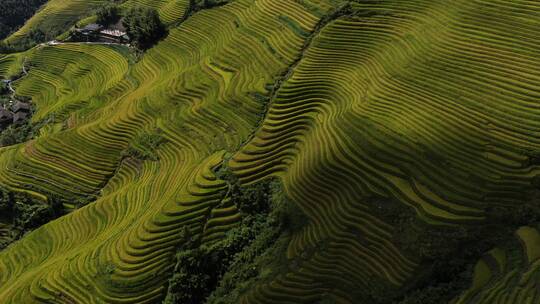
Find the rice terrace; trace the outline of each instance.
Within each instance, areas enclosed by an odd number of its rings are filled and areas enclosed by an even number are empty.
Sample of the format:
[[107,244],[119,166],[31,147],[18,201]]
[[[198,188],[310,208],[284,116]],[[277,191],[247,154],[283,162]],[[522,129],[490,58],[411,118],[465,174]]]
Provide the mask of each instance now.
[[64,303],[311,304],[438,304],[540,303],[540,0],[2,0],[0,19],[0,304]]

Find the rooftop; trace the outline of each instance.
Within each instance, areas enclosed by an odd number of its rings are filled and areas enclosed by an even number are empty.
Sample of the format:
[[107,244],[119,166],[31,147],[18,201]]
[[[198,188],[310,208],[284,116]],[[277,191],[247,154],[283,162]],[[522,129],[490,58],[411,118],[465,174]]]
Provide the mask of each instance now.
[[111,36],[117,37],[121,37],[127,34],[125,32],[118,30],[104,29],[106,30],[102,30],[101,33],[104,34]]
[[13,117],[13,115],[9,110],[2,108],[0,108],[0,122],[11,121]]
[[13,106],[12,108],[13,112],[27,112],[31,110],[31,107],[29,103],[21,102],[22,101],[17,101]]
[[29,115],[28,113],[23,112],[19,112],[14,114],[13,115],[13,123],[17,124],[20,123],[24,122]]
[[83,31],[89,31],[87,32],[94,31],[98,31],[103,28],[101,25],[94,23],[90,24],[89,24],[84,27],[78,30]]

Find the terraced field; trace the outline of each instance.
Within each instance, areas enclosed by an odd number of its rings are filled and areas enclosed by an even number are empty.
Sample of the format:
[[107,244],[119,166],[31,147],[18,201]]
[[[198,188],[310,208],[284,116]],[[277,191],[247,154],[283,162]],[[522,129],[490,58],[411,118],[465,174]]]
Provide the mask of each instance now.
[[505,250],[500,248],[496,248],[488,252],[475,266],[473,283],[470,289],[466,291],[463,295],[455,299],[455,304],[462,303],[537,303],[540,299],[540,295],[536,287],[539,273],[540,241],[540,235],[537,229],[529,227],[521,227],[516,232],[516,238],[522,246]]
[[[25,62],[29,75],[12,83],[18,94],[31,97],[37,101],[37,111],[33,118],[37,121],[47,120],[49,125],[60,124],[71,119],[70,126],[59,134],[45,134],[22,146],[9,147],[2,152],[1,162],[3,163],[2,186],[10,188],[18,188],[22,185],[30,185],[32,191],[66,196],[73,200],[80,195],[96,192],[114,171],[120,158],[119,154],[123,147],[122,142],[111,141],[98,143],[99,138],[80,136],[74,129],[76,119],[68,113],[84,106],[88,108],[100,103],[100,96],[110,89],[122,79],[128,68],[127,59],[113,49],[104,46],[68,45],[53,47],[40,47],[18,56]],[[80,144],[69,147],[62,144],[71,138]],[[44,183],[35,183],[39,179]],[[84,90],[78,89],[82,87],[89,88]]]
[[15,43],[34,30],[40,30],[45,33],[58,32],[55,34],[60,34],[63,28],[65,30],[75,23],[79,18],[88,14],[101,5],[108,2],[107,0],[50,0],[20,29],[6,39],[6,42]]
[[[353,1],[323,0],[236,0],[226,5],[200,11],[178,24],[188,9],[188,1],[129,0],[124,7],[142,5],[156,8],[169,29],[168,36],[136,61],[124,46],[66,44],[37,47],[21,54],[0,55],[0,75],[4,78],[19,74],[24,64],[29,73],[12,83],[18,95],[31,97],[36,107],[33,123],[47,122],[33,141],[0,149],[0,186],[16,192],[27,192],[39,198],[61,197],[68,208],[84,198],[96,197],[91,203],[39,228],[0,253],[0,303],[159,303],[165,296],[177,249],[187,241],[179,236],[187,229],[205,245],[223,239],[232,228],[240,225],[243,215],[230,197],[231,183],[215,172],[226,167],[243,187],[276,177],[282,184],[289,203],[300,208],[308,223],[282,237],[289,243],[280,257],[283,271],[243,287],[238,303],[390,303],[404,298],[434,262],[406,244],[403,230],[406,213],[415,228],[477,230],[492,222],[491,208],[515,210],[538,202],[540,188],[540,4],[536,1],[469,0]],[[516,243],[499,245],[478,258],[466,290],[460,295],[450,295],[454,303],[536,303],[540,236],[533,221],[506,230]],[[36,22],[63,22],[100,1],[53,1],[12,38],[25,34]],[[151,149],[152,158],[141,159],[129,154],[132,148]],[[160,144],[149,148],[139,139],[145,136],[159,136]]]
[[161,18],[164,23],[169,24],[180,21],[184,16],[189,6],[189,0],[127,0],[123,5],[125,8],[140,7],[152,8],[158,10]]

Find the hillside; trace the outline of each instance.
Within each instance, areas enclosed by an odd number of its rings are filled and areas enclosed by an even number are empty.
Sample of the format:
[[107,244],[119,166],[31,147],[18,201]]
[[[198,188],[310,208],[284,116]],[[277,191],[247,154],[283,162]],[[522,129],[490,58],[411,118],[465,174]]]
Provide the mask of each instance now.
[[71,25],[81,17],[90,12],[101,4],[107,3],[108,0],[49,0],[46,4],[38,13],[25,23],[25,25],[12,35],[6,39],[6,42],[11,43],[15,43],[20,40],[23,39],[33,31],[39,30],[45,34],[50,39],[54,38],[54,35],[61,34],[62,30]]
[[[10,245],[0,251],[0,303],[489,303],[539,303],[540,207],[540,2],[528,0],[393,0],[371,1],[319,0],[234,0],[230,1],[130,0],[117,4],[122,15],[137,6],[154,9],[167,29],[166,37],[144,52],[126,44],[68,42],[41,44],[21,52],[0,55],[0,78],[11,81],[3,99],[30,99],[34,108],[30,121],[20,129],[27,133],[0,148],[0,241]],[[72,25],[95,22],[95,10],[110,1],[51,0],[6,41],[15,43],[37,29],[53,29],[50,40],[67,35]]]
[[45,0],[4,0],[2,3],[2,11],[0,11],[0,39],[3,39],[19,27],[22,26],[27,19],[31,18],[39,7],[47,1]]

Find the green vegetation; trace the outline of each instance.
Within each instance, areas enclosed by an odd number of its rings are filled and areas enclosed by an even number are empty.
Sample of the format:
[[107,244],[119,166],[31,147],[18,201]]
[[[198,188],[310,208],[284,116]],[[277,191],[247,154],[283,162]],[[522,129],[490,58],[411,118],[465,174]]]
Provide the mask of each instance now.
[[227,4],[231,0],[189,0],[190,2],[190,7],[192,11],[197,11],[203,9],[208,9],[220,6]]
[[30,195],[23,193],[14,193],[0,188],[0,230],[3,230],[0,234],[0,251],[29,232],[41,226],[58,217],[63,214],[62,206],[57,199],[50,199],[46,202],[38,200]]
[[[29,193],[35,201],[10,202],[0,233],[11,244],[0,252],[0,303],[240,303],[249,304],[294,303],[452,304],[533,303],[538,299],[540,244],[539,222],[540,174],[540,76],[537,1],[470,1],[414,0],[407,1],[275,0],[196,1],[182,0],[129,0],[116,4],[139,50],[121,45],[97,43],[46,43],[19,53],[0,54],[0,79],[10,79],[17,96],[29,96],[35,108],[31,121],[32,127],[44,122],[37,136],[8,131],[14,144],[0,148],[0,187],[12,193]],[[5,42],[16,45],[35,30],[46,34],[66,31],[76,22],[81,26],[96,22],[98,9],[112,3],[107,0],[51,0]],[[41,226],[49,211],[36,203],[54,197],[67,213]],[[100,14],[103,23],[112,15],[106,7]],[[34,229],[13,243],[25,226]]]
[[15,30],[24,24],[25,21],[31,17],[40,6],[46,2],[46,0],[2,0],[0,15],[0,40],[6,37]]
[[53,40],[61,34],[67,31],[82,17],[89,16],[97,8],[110,2],[109,0],[51,0],[47,1],[42,1],[43,6],[15,32],[8,36],[0,45],[0,53],[16,52],[28,49],[38,43]]
[[22,143],[26,142],[32,139],[39,134],[39,130],[47,123],[47,121],[43,121],[36,123],[32,123],[30,114],[24,122],[17,125],[13,124],[9,126],[5,129],[0,132],[0,147],[4,147]]
[[123,153],[125,157],[130,157],[135,158],[141,160],[151,160],[155,161],[159,159],[155,151],[162,144],[167,141],[161,136],[162,131],[157,130],[151,133],[144,133],[140,134],[134,138],[132,142],[129,146],[127,150]]
[[32,47],[37,44],[53,38],[61,32],[52,32],[46,33],[39,29],[33,29],[27,34],[19,40],[15,42],[0,42],[0,53],[7,53],[18,52],[23,51]]
[[115,23],[119,20],[120,16],[120,11],[117,5],[113,4],[108,4],[98,9],[96,13],[97,18],[96,22],[104,26],[107,26],[111,24]]
[[31,139],[35,136],[36,132],[35,128],[29,123],[27,123],[20,125],[16,126],[12,125],[8,127],[4,130],[0,132],[0,147],[4,147],[26,142]]
[[160,21],[159,15],[155,9],[140,7],[136,7],[128,10],[123,19],[123,23],[126,28],[126,30],[131,42],[138,47],[143,49],[147,49],[151,47],[166,35],[166,26]]
[[[183,303],[236,303],[244,291],[259,280],[267,280],[284,271],[286,266],[285,253],[286,245],[291,233],[295,229],[299,229],[306,221],[299,210],[289,201],[285,199],[283,191],[278,181],[265,181],[246,187],[242,186],[229,179],[230,186],[229,199],[239,208],[242,218],[238,226],[227,232],[224,238],[215,242],[208,244],[201,243],[201,237],[193,236],[187,228],[182,231],[180,238],[185,241],[176,256],[176,264],[172,277],[169,281],[169,289],[164,303],[170,304]],[[234,179],[231,175],[227,177]]]

